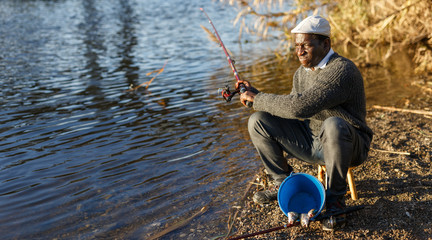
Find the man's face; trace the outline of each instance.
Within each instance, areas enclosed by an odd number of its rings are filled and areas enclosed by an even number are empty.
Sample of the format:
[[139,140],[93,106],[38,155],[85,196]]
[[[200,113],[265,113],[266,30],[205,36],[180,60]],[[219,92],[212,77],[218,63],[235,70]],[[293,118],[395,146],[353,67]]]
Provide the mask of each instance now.
[[317,39],[311,34],[306,34],[300,33],[302,34],[295,34],[295,45],[296,53],[298,57],[301,64],[305,67],[310,68],[315,66],[325,57],[329,50],[329,40],[321,41]]

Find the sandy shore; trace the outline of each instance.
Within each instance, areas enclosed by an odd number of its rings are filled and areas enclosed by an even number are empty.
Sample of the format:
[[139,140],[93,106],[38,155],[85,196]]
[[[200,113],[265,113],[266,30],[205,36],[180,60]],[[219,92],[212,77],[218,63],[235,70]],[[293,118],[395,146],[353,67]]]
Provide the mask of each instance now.
[[[304,228],[297,226],[252,237],[247,239],[432,239],[432,171],[431,167],[432,143],[432,116],[427,114],[432,106],[431,93],[423,92],[395,110],[370,108],[367,116],[368,123],[375,133],[368,160],[363,164],[355,169],[354,173],[359,199],[354,201],[347,195],[346,200],[347,206],[365,205],[364,209],[348,215],[348,225],[343,229],[332,232],[322,231],[320,222],[312,222],[309,228]],[[277,202],[263,207],[253,203],[252,196],[254,192],[263,188],[266,184],[264,172],[259,172],[247,192],[241,206],[231,212],[232,223],[229,237],[234,237],[280,226],[287,223],[287,218],[279,208]],[[304,172],[317,176],[317,167],[306,164],[294,159],[290,159],[290,164],[295,168],[295,172]],[[424,114],[397,110],[402,108],[412,110],[422,110]]]

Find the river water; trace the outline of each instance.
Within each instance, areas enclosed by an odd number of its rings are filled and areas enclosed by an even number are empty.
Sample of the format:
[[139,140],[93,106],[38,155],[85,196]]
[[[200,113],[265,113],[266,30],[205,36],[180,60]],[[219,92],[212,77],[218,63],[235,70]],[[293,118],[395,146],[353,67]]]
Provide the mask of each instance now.
[[[217,1],[145,0],[89,0],[28,1],[2,0],[0,4],[0,101],[0,236],[4,239],[146,239],[191,217],[184,225],[164,235],[165,239],[206,239],[226,233],[226,224],[229,211],[241,197],[247,184],[261,167],[246,130],[247,118],[253,111],[242,107],[236,100],[226,104],[217,94],[216,89],[234,81],[221,49],[209,40],[199,24],[210,27],[199,7],[204,7],[212,18],[227,46],[235,54],[239,71],[263,90],[283,93],[289,91],[290,79],[298,64],[293,62],[281,70],[270,56],[269,44],[239,44],[237,27],[232,25],[236,10]],[[389,104],[409,95],[405,88],[395,88],[406,75],[384,72],[365,73],[369,104],[378,103]],[[126,90],[156,77],[146,90],[143,86],[135,91]],[[160,75],[146,74],[163,67],[166,62],[166,67]],[[195,216],[204,207],[208,210]]]

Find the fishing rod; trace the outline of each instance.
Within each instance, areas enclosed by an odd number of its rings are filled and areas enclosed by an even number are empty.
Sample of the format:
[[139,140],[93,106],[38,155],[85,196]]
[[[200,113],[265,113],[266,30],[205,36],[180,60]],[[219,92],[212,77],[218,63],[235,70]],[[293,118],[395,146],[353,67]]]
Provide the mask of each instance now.
[[[235,67],[234,62],[235,62],[231,57],[228,52],[219,35],[212,21],[208,15],[204,10],[205,9],[201,8],[200,9],[206,16],[215,32],[215,34],[227,58],[228,62],[237,81],[237,82],[241,81],[241,79]],[[231,92],[228,85],[221,89],[221,94],[226,101],[230,102],[233,96],[238,93],[239,94],[243,93],[247,91],[246,86],[242,83],[240,83],[235,91]],[[246,101],[246,106],[250,108],[253,104],[252,102]]]
[[[336,217],[337,216],[343,214],[347,214],[364,208],[364,206],[355,206],[347,208],[331,213],[327,213],[322,215],[318,215],[313,221],[318,221],[326,219],[330,220],[330,224],[335,224],[339,221],[341,220]],[[250,237],[259,235],[275,231],[296,226],[301,224],[299,222],[295,222],[292,224],[287,224],[280,226],[268,229],[253,233],[243,235],[231,238],[228,238],[228,240],[233,240],[244,239]]]

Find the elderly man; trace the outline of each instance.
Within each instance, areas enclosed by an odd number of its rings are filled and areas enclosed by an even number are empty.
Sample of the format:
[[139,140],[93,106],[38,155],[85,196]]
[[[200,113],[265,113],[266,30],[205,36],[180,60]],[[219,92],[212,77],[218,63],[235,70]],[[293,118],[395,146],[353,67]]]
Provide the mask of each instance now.
[[[345,208],[344,196],[346,192],[346,175],[349,167],[359,165],[366,159],[373,134],[365,122],[366,110],[365,96],[362,76],[354,63],[334,52],[331,47],[330,34],[330,26],[327,20],[319,16],[312,16],[303,20],[291,31],[295,36],[295,50],[301,65],[294,74],[292,92],[286,95],[279,95],[260,92],[247,81],[242,81],[248,90],[240,95],[240,101],[244,104],[248,101],[253,103],[253,107],[256,112],[250,117],[248,127],[250,136],[267,171],[274,183],[275,188],[265,190],[255,193],[254,201],[260,204],[266,204],[277,199],[277,188],[281,183],[293,170],[284,156],[283,152],[308,163],[325,165],[327,170],[326,189],[326,212],[334,212]],[[323,230],[331,230],[345,225],[345,217],[339,219],[336,225],[323,221]]]

